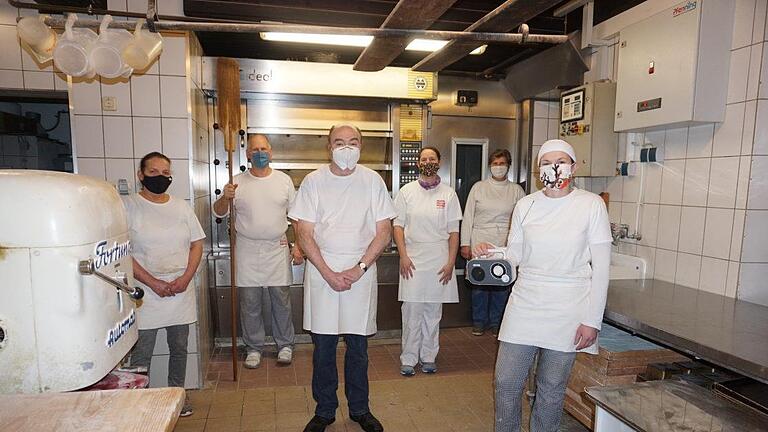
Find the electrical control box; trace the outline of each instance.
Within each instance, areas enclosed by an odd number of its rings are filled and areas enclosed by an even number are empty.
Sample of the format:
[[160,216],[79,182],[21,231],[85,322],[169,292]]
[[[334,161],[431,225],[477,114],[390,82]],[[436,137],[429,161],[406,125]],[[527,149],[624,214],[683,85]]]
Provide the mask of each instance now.
[[478,104],[478,92],[474,90],[457,90],[455,93],[454,104],[458,106],[474,106]]
[[601,81],[587,84],[562,93],[560,99],[560,124],[559,137],[572,145],[576,153],[578,168],[574,175],[583,177],[598,176],[615,176],[618,156],[618,134],[613,131],[614,124],[613,120],[615,105],[616,84],[608,81]]
[[634,131],[670,127],[681,127],[702,123],[720,122],[724,120],[727,97],[731,42],[734,19],[734,2],[719,0],[687,0],[646,19],[621,30],[617,52],[618,57],[615,131]]

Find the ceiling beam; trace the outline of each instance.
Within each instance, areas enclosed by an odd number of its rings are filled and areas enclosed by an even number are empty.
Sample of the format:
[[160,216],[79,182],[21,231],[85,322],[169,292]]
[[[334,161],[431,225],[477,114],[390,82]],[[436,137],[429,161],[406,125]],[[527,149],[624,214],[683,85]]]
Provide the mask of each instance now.
[[[508,0],[479,20],[464,30],[468,32],[507,32],[516,28],[527,21],[547,10],[559,4],[562,0]],[[413,67],[414,70],[421,71],[435,72],[440,71],[469,54],[469,53],[483,44],[478,42],[453,40],[440,50],[431,53]]]
[[[411,29],[426,29],[448,10],[457,0],[400,0],[393,9],[380,28]],[[367,71],[378,71],[389,65],[395,58],[403,52],[412,39],[407,37],[384,38],[376,37],[365,49],[358,58],[354,66],[354,70]]]

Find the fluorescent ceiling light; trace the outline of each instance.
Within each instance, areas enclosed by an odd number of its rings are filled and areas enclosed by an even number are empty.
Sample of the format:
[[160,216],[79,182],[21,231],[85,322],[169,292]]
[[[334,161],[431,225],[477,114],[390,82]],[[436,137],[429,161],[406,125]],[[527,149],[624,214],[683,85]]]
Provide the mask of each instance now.
[[[422,51],[431,52],[436,51],[444,47],[448,42],[443,40],[425,39],[414,39],[406,48],[406,50],[413,51]],[[484,53],[488,45],[483,45],[469,53],[472,55],[479,55]]]
[[[316,34],[273,32],[263,32],[259,34],[263,40],[272,41],[300,43],[360,47],[367,47],[373,39],[374,36],[352,35]],[[422,51],[431,52],[439,50],[449,42],[443,40],[421,39],[414,39],[406,48],[406,50],[413,51]],[[469,53],[473,55],[479,55],[485,52],[487,45],[483,45]]]
[[373,36],[353,35],[316,34],[294,33],[271,32],[263,32],[259,34],[263,40],[273,41],[303,43],[331,45],[338,45],[358,47],[367,47],[373,39]]

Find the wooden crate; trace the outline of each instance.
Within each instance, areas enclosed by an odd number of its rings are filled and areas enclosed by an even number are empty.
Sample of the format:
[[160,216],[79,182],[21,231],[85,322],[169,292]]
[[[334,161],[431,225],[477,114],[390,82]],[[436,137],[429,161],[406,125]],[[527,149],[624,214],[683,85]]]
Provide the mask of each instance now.
[[600,333],[599,342],[599,355],[593,355],[582,353],[577,354],[566,391],[565,410],[588,428],[593,429],[595,407],[586,396],[584,391],[585,387],[631,384],[635,382],[638,374],[644,372],[648,364],[687,361],[687,357],[654,344],[609,325],[604,324]]

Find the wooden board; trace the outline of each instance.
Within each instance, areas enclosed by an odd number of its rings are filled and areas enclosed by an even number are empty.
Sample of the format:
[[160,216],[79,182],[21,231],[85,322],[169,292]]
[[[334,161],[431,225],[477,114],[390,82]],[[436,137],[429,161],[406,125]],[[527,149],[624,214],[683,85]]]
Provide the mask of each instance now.
[[180,388],[159,388],[154,389],[116,390],[14,395],[0,395],[0,431],[30,432],[87,431],[109,432],[126,431],[138,432],[173,431],[184,401],[185,391]]
[[569,380],[566,393],[565,410],[588,428],[592,430],[595,409],[594,405],[585,395],[584,388],[589,387],[618,385],[635,383],[638,374],[644,373],[648,364],[660,362],[669,363],[689,360],[685,356],[646,341],[609,325],[605,324],[600,336],[600,344],[598,356],[582,353],[577,354]]
[[[507,32],[515,29],[524,23],[550,8],[560,4],[561,0],[508,0],[465,29],[466,32]],[[416,64],[412,69],[418,71],[427,72],[439,72],[467,55],[475,49],[483,45],[483,42],[452,40],[440,50],[433,52]]]
[[[456,0],[400,0],[380,28],[411,29],[426,29],[448,10]],[[395,38],[382,38],[376,37],[371,43],[361,54],[354,65],[353,69],[363,71],[378,71],[389,65],[406,47],[411,42],[410,38],[403,37]]]

